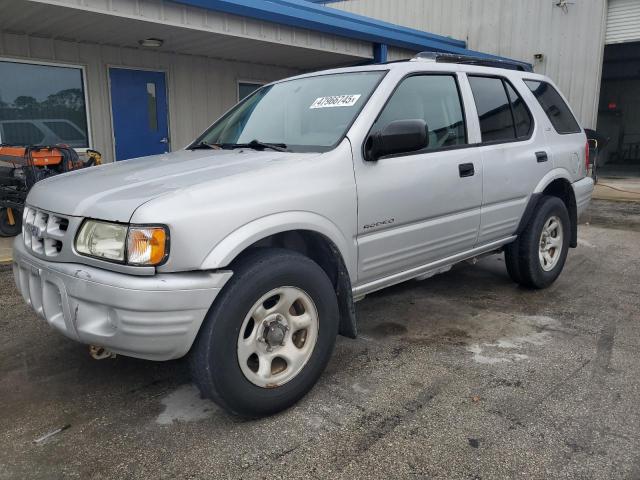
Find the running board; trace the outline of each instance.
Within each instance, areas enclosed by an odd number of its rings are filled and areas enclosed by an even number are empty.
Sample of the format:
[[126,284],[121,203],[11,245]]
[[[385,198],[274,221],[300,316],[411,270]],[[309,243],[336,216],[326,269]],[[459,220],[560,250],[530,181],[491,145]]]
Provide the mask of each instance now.
[[516,236],[512,236],[486,244],[468,251],[433,262],[407,270],[360,285],[356,286],[352,290],[354,301],[358,301],[364,298],[368,294],[405,281],[420,277],[428,278],[427,277],[441,272],[455,264],[468,259],[493,251],[510,242],[516,239]]

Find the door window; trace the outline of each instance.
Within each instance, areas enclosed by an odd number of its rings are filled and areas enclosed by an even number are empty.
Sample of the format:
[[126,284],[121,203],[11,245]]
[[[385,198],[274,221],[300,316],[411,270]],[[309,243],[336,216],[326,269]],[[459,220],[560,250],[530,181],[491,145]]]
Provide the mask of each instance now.
[[459,91],[455,77],[451,75],[417,75],[406,78],[397,88],[372,127],[372,133],[383,130],[389,123],[399,120],[423,119],[427,125],[429,141],[428,146],[421,151],[427,151],[467,144],[466,135],[466,128]]
[[564,134],[578,133],[582,130],[569,108],[555,88],[550,84],[546,82],[529,80],[525,80],[525,83],[532,92],[542,107],[552,124],[557,133]]
[[479,118],[482,142],[496,142],[511,141],[528,137],[533,123],[531,115],[524,101],[511,85],[505,79],[493,77],[468,76]]

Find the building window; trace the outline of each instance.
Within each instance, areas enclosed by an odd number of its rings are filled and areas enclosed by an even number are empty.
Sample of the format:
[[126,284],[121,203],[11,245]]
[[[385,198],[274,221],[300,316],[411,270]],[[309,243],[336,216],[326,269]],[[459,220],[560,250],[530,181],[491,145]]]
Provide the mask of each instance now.
[[256,90],[264,85],[261,83],[240,81],[238,84],[238,101],[242,100],[248,96]]
[[77,67],[56,66],[6,61],[0,61],[0,142],[5,144],[28,145],[41,145],[66,144],[74,148],[89,148],[89,141],[83,70]]

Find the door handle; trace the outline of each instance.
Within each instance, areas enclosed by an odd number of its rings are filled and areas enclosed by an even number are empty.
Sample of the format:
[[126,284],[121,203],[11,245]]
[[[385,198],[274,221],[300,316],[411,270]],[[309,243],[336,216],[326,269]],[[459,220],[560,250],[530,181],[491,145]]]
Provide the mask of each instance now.
[[474,175],[475,173],[474,164],[472,163],[465,163],[463,164],[459,164],[459,173],[460,177],[469,177]]
[[166,144],[170,143],[169,142],[168,138],[165,137],[161,139],[160,142],[161,143]]
[[540,151],[535,153],[536,158],[538,163],[542,163],[547,161],[548,160],[548,156],[546,152],[542,151]]

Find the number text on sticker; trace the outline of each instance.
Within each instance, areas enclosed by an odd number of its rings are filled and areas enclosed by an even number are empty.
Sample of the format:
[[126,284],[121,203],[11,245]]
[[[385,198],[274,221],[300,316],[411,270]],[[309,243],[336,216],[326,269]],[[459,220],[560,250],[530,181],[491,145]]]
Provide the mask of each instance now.
[[342,95],[319,97],[311,104],[310,109],[324,108],[337,107],[348,107],[352,106],[357,102],[361,95],[359,94],[352,95]]

